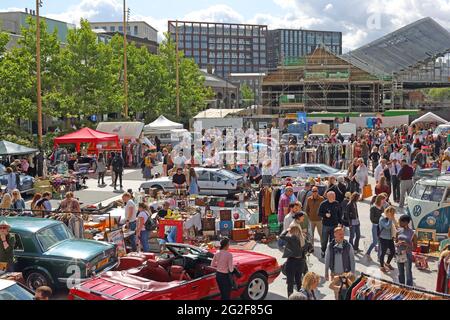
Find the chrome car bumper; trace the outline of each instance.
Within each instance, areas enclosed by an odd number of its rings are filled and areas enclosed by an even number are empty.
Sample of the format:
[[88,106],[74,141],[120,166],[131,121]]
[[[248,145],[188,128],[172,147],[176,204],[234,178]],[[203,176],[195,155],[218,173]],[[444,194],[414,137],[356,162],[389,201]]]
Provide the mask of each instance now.
[[[82,282],[90,279],[90,277],[86,277],[82,278],[58,278],[58,282],[61,283],[67,283],[67,281],[69,281]],[[118,261],[113,264],[107,267],[101,271],[97,273],[94,274],[96,275],[100,275],[104,273],[112,270],[118,266],[119,262],[120,261]]]

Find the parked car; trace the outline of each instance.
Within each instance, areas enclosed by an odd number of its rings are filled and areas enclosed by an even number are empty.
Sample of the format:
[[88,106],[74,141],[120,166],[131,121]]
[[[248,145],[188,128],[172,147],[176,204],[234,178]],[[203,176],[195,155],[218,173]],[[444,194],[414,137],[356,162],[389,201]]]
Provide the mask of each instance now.
[[[34,191],[34,179],[33,177],[28,175],[20,174],[20,185],[18,188],[21,193],[29,193]],[[7,174],[1,174],[0,177],[0,184],[4,186],[6,186],[8,182],[7,181]]]
[[53,288],[62,287],[70,281],[80,281],[89,277],[94,273],[103,272],[113,269],[118,263],[117,249],[115,244],[91,240],[74,239],[73,235],[63,222],[49,219],[25,217],[8,217],[4,219],[11,225],[11,233],[15,238],[14,254],[17,260],[15,267],[16,271],[22,272],[26,285],[33,290],[41,286],[48,286]]
[[448,134],[450,134],[450,122],[446,124],[442,124],[436,127],[435,131],[433,132],[433,136],[436,137],[441,136],[439,135],[446,136]]
[[0,301],[5,300],[34,300],[34,293],[29,289],[19,283],[15,282],[16,281],[0,279]]
[[[195,170],[198,177],[198,182],[201,195],[232,195],[241,192],[244,184],[244,177],[228,170],[216,168],[210,168],[196,167]],[[155,188],[167,191],[175,191],[172,181],[172,177],[161,177],[147,181],[141,184],[140,189],[147,190],[151,188]]]
[[289,177],[296,178],[301,178],[306,179],[311,177],[316,178],[320,175],[321,179],[329,176],[333,176],[337,177],[341,176],[345,177],[348,173],[347,170],[340,170],[336,169],[324,164],[298,164],[296,165],[282,167],[279,171],[276,176],[283,178]]
[[[167,244],[168,253],[154,260],[150,259],[144,261],[140,266],[126,270],[111,271],[95,277],[72,288],[69,293],[69,300],[184,300],[217,299],[220,295],[216,280],[216,269],[211,266],[214,251],[208,251],[204,249],[184,244]],[[262,300],[266,297],[269,286],[280,274],[281,269],[274,257],[269,256],[245,250],[230,249],[235,264],[242,276],[236,280],[238,288],[232,291],[232,298],[240,297],[251,300]]]

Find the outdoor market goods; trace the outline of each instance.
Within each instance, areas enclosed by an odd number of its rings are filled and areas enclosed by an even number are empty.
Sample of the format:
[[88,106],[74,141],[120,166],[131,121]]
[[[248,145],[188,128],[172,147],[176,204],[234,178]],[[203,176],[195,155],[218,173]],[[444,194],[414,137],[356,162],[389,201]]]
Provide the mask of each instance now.
[[215,218],[203,218],[202,221],[202,230],[205,231],[215,231]]
[[237,220],[235,221],[234,222],[234,228],[236,229],[240,229],[245,228],[245,220]]
[[363,198],[366,199],[372,197],[372,189],[371,185],[365,185],[363,188]]
[[248,241],[249,239],[249,229],[243,228],[245,229],[233,229],[231,232],[231,234],[232,240],[237,242],[240,241]]
[[219,214],[220,216],[220,220],[223,221],[230,221],[232,220],[231,215],[231,210],[220,210]]

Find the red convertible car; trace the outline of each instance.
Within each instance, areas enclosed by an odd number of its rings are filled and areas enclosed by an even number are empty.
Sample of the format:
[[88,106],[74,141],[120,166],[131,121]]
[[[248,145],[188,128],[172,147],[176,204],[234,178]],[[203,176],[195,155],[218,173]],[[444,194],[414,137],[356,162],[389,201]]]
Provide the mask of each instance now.
[[[84,282],[69,291],[69,300],[184,300],[217,299],[220,295],[215,276],[216,269],[210,266],[214,251],[209,251],[193,246],[181,244],[167,244],[168,252],[158,257],[150,254],[145,257],[123,257],[116,271],[109,271]],[[236,267],[242,275],[236,282],[238,288],[232,292],[232,298],[240,297],[250,300],[262,300],[266,297],[269,286],[280,274],[281,269],[274,257],[248,251],[230,249]]]

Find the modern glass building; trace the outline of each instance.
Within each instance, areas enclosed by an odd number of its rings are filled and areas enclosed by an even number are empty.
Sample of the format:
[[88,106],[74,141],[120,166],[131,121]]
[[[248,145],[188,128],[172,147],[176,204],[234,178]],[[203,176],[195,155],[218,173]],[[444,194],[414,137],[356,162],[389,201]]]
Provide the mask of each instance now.
[[278,65],[285,64],[289,64],[289,62],[304,56],[313,52],[315,48],[322,44],[331,52],[338,55],[342,54],[342,32],[324,31],[301,30],[287,29],[277,29],[268,31],[268,69],[276,69]]
[[214,73],[224,78],[229,78],[231,73],[255,73],[264,72],[267,67],[267,26],[263,25],[236,24],[181,21],[168,21],[168,28],[169,32],[174,42],[176,38],[176,26],[178,23],[178,42],[179,50],[184,52],[184,55],[194,59],[199,66],[203,69],[210,67],[214,68]]

